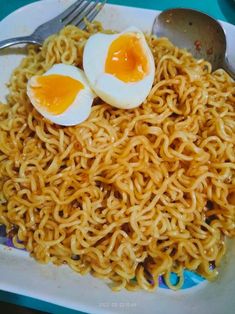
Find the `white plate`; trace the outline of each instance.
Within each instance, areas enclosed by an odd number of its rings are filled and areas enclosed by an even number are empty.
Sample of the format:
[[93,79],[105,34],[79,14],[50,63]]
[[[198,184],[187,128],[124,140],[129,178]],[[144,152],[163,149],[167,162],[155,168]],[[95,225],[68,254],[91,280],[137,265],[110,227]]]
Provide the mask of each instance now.
[[[106,283],[89,275],[81,276],[73,272],[67,267],[58,267],[51,265],[40,265],[31,258],[23,251],[6,248],[0,244],[0,289],[24,295],[89,313],[99,313],[106,314],[123,313],[136,314],[149,313],[166,314],[170,313],[179,314],[206,314],[210,313],[217,314],[234,314],[235,302],[235,273],[233,269],[235,258],[235,245],[232,241],[230,250],[224,259],[219,278],[213,283],[204,283],[194,288],[177,292],[161,289],[153,293],[148,293],[143,291],[135,292],[122,291],[117,293],[112,292]],[[30,34],[36,26],[61,12],[65,8],[74,0],[46,0],[33,3],[16,11],[0,22],[0,39],[10,37]],[[127,7],[107,5],[97,18],[103,23],[104,27],[121,30],[131,25],[136,25],[144,31],[150,31],[154,18],[160,12]],[[4,85],[9,79],[10,74],[22,58],[24,50],[12,49],[18,53],[12,54],[7,54],[1,50],[0,59],[0,100],[4,100],[7,90]],[[228,40],[228,50],[230,61],[235,64],[235,40],[235,26],[226,23],[222,23],[226,31]]]

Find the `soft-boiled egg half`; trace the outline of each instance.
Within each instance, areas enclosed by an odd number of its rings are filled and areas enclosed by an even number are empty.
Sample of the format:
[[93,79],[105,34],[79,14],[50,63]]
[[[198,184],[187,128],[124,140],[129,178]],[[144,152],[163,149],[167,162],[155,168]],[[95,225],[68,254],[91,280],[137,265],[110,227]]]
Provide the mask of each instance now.
[[148,95],[151,89],[154,79],[155,69],[154,58],[142,32],[136,28],[132,27],[119,34],[106,34],[98,33],[91,36],[86,43],[83,56],[83,67],[86,75],[91,87],[99,97],[109,104],[119,108],[128,109],[141,105]]
[[72,65],[60,64],[55,64],[45,73],[41,76],[34,76],[28,81],[27,88],[27,94],[33,106],[47,119],[59,125],[70,126],[78,124],[85,120],[89,116],[93,100],[95,96],[91,90],[83,71]]

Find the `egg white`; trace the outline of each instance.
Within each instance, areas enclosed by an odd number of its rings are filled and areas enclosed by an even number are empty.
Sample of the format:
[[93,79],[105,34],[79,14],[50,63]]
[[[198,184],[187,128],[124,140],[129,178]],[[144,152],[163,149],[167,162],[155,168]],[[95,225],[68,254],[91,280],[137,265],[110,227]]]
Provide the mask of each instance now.
[[[154,79],[155,71],[155,65],[153,56],[142,32],[136,28],[132,27],[119,34],[114,34],[114,35],[98,33],[90,37],[85,45],[83,57],[83,67],[90,85],[97,95],[106,102],[118,108],[129,109],[137,107],[145,100],[151,90]],[[142,80],[135,82],[124,82],[113,75],[105,72],[105,64],[109,48],[112,42],[120,36],[129,33],[136,33],[140,39],[141,45],[149,63],[149,72]]]
[[54,64],[48,71],[43,74],[43,76],[54,74],[68,76],[74,79],[79,81],[83,84],[84,88],[79,91],[75,99],[67,109],[63,113],[56,115],[49,112],[43,107],[41,106],[39,101],[34,96],[31,86],[38,77],[32,77],[29,81],[27,85],[27,94],[32,104],[40,114],[44,116],[47,119],[57,124],[65,126],[69,126],[76,125],[82,122],[87,119],[90,113],[93,100],[96,97],[90,88],[85,75],[83,71],[76,67],[71,65],[61,64]]

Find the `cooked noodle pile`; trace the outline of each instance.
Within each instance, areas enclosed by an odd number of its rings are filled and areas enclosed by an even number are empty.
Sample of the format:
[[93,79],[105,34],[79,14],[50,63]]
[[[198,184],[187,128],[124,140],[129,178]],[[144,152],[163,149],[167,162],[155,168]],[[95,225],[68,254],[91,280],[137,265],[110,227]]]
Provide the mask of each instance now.
[[[235,84],[222,69],[211,74],[211,65],[203,60],[195,60],[189,53],[174,46],[166,39],[147,38],[156,62],[156,74],[153,88],[146,102],[137,109],[127,110],[116,109],[98,99],[93,106],[92,113],[86,121],[74,127],[61,127],[45,120],[31,105],[26,95],[26,83],[32,75],[43,73],[56,63],[74,64],[81,67],[83,47],[90,34],[102,28],[97,24],[89,26],[87,31],[82,31],[71,25],[47,40],[41,48],[29,47],[28,55],[14,72],[9,85],[9,105],[0,105],[0,220],[14,236],[13,241],[16,247],[26,248],[37,261],[45,263],[52,262],[57,265],[66,263],[74,270],[82,274],[90,272],[99,278],[110,279],[114,290],[125,288],[132,290],[140,288],[150,290],[158,286],[158,276],[163,274],[165,281],[171,289],[178,289],[183,285],[183,269],[196,271],[209,280],[216,277],[217,269],[212,270],[211,265],[218,266],[225,252],[225,237],[235,236],[235,109]],[[178,285],[172,286],[168,277],[172,271],[179,275]]]

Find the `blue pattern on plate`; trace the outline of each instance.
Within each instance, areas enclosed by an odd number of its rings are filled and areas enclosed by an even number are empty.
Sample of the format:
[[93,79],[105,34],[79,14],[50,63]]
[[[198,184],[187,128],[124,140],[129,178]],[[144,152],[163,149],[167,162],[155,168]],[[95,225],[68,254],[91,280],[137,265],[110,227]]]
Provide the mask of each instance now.
[[[184,283],[181,289],[187,289],[195,286],[206,280],[203,277],[196,273],[188,270],[184,270]],[[3,244],[7,245],[9,247],[14,247],[13,242],[12,244],[12,239],[6,237],[6,233],[5,226],[1,225],[0,226],[0,243]],[[176,285],[179,279],[177,274],[172,272],[170,278],[170,282],[173,284],[171,285]],[[159,276],[159,286],[160,288],[169,289],[169,287],[165,284],[163,276]]]
[[[207,279],[204,278],[200,275],[194,272],[188,270],[184,270],[184,283],[181,289],[186,289],[191,288],[201,283]],[[172,272],[170,276],[170,282],[173,284],[171,285],[176,285],[178,281],[178,276],[177,274]],[[160,288],[169,289],[169,287],[165,284],[164,279],[161,275],[159,278],[159,286]]]

